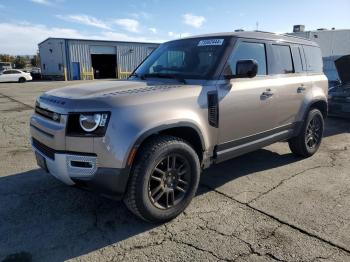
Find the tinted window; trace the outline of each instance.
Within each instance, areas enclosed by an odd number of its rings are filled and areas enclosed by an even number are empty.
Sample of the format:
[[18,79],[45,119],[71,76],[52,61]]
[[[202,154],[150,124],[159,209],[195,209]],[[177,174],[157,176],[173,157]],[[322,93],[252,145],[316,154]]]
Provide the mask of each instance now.
[[8,71],[4,71],[3,74],[14,74],[19,73],[15,70],[6,70]]
[[239,60],[254,59],[258,64],[258,71],[257,75],[266,75],[267,71],[266,66],[266,57],[265,44],[261,43],[240,42],[237,47],[237,48],[234,49],[233,53],[229,59],[228,63],[230,66],[232,73],[232,74],[236,74],[236,65]]
[[140,66],[134,73],[147,77],[163,77],[176,76],[184,78],[202,79],[203,78],[211,78],[219,63],[229,41],[228,37],[222,37],[218,38],[202,38],[184,39],[168,42],[163,44],[152,53]]
[[308,46],[303,46],[306,60],[306,70],[312,72],[321,72],[323,71],[323,67],[322,56],[320,48],[316,47]]
[[294,71],[291,53],[290,47],[285,45],[272,45],[272,50],[274,58],[274,72],[272,73],[279,74],[284,74],[293,73]]
[[303,72],[302,55],[300,47],[296,46],[293,46],[292,48],[292,52],[294,64],[294,69],[296,73],[298,73]]

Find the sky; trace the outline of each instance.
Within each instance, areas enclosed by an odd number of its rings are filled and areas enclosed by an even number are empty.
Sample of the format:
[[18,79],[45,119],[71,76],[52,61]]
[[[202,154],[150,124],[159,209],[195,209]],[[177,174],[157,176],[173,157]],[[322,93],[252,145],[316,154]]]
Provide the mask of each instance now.
[[262,0],[174,0],[170,1],[164,0],[126,0],[122,1],[118,0],[29,0],[0,0],[0,53],[15,55],[34,55],[38,48],[38,43],[49,37],[100,39],[127,41],[161,42],[187,36],[207,33],[232,31],[236,29],[269,31],[279,33],[291,32],[294,24],[304,24],[307,30],[314,30],[320,28],[350,29],[350,0],[296,0],[290,1]]

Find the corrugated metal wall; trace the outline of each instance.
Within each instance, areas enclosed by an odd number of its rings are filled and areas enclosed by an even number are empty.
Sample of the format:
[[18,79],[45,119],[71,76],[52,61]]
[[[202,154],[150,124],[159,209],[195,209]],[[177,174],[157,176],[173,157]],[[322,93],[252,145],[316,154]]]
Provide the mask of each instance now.
[[[102,46],[115,47],[116,51],[116,60],[117,68],[118,72],[132,72],[153,50],[159,46],[158,44],[148,43],[109,42],[88,40],[69,40],[68,49],[69,49],[70,67],[71,69],[73,62],[80,62],[81,71],[83,69],[90,71],[92,71],[90,46]],[[69,73],[69,78],[72,79],[72,69]]]

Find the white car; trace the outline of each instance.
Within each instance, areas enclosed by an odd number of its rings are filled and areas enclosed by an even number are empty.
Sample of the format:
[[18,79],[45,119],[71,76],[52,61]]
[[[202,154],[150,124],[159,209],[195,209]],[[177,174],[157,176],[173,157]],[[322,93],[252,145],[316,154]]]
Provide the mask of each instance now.
[[17,82],[21,83],[32,80],[32,77],[30,73],[27,73],[20,70],[14,69],[8,69],[10,70],[5,70],[0,73],[0,82]]

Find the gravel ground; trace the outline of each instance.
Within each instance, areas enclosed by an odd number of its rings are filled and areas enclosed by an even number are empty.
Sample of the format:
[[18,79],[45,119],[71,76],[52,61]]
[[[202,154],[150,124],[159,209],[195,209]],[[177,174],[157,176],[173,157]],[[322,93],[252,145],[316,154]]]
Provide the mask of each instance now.
[[37,168],[29,143],[29,117],[32,113],[35,97],[46,90],[73,84],[72,82],[32,82],[21,84],[0,84],[0,261],[60,261],[64,260],[85,261],[302,261],[350,261],[350,120],[329,118],[326,122],[325,138],[319,152],[309,159],[296,158],[290,152],[286,143],[279,143],[213,167],[203,173],[197,195],[184,213],[171,222],[161,225],[151,225],[137,219],[120,203],[103,198],[97,195],[64,185],[49,175]]

